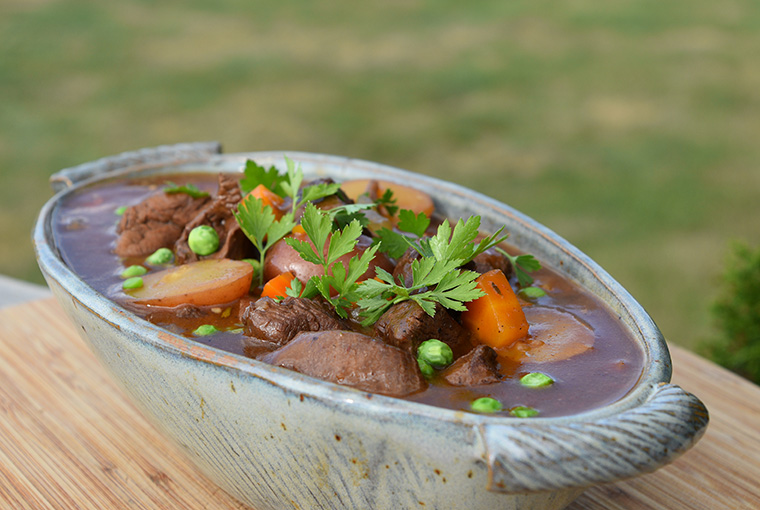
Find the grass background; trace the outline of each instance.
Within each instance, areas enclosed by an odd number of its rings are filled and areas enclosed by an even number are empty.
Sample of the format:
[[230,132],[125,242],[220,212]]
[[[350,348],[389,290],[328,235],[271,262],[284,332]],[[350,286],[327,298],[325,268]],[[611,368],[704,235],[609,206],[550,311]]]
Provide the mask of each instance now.
[[647,308],[670,341],[690,347],[710,334],[709,305],[715,297],[731,240],[760,243],[760,5],[750,0],[620,0],[615,2],[518,0],[352,2],[343,0],[301,1],[211,0],[0,0],[0,227],[0,273],[42,283],[28,238],[38,209],[52,195],[46,179],[58,169],[127,150],[183,141],[220,140],[227,152],[288,149],[337,154],[378,161],[457,182],[511,204],[559,233],[600,263]]

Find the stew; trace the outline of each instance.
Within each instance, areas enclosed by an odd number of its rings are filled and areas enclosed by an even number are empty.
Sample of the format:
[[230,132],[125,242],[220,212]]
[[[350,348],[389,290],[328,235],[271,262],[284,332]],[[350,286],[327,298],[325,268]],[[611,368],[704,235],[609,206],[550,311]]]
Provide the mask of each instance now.
[[643,354],[614,314],[593,295],[526,254],[519,254],[504,242],[505,232],[480,233],[478,217],[459,220],[436,218],[432,199],[422,191],[393,183],[369,180],[334,183],[329,179],[307,182],[290,160],[287,173],[248,162],[242,174],[190,175],[108,181],[79,190],[62,202],[54,217],[54,234],[64,262],[96,290],[157,325],[213,347],[359,389],[453,409],[518,417],[571,415],[619,400],[635,385],[642,371]]

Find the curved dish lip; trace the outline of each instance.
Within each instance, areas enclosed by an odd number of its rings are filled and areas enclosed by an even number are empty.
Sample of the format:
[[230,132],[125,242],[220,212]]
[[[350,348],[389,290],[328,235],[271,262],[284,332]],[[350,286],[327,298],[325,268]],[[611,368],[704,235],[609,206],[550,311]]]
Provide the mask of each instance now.
[[[222,154],[194,161],[164,161],[123,167],[104,175],[89,177],[55,194],[42,208],[33,232],[33,239],[38,262],[46,277],[53,280],[80,306],[86,308],[117,329],[130,331],[143,342],[165,351],[275,385],[293,394],[321,401],[346,404],[348,408],[361,402],[363,412],[379,415],[417,415],[477,427],[487,424],[514,425],[573,423],[597,420],[636,407],[646,400],[658,385],[669,382],[671,373],[670,358],[665,340],[647,312],[625,289],[594,261],[556,233],[524,214],[501,202],[453,183],[374,162],[340,156],[294,151],[265,151]],[[619,400],[598,408],[567,416],[521,418],[485,415],[448,409],[367,392],[325,381],[201,344],[158,327],[141,318],[97,292],[65,265],[54,246],[51,222],[55,207],[68,195],[95,183],[145,172],[207,171],[217,173],[222,166],[237,163],[240,171],[246,159],[252,159],[261,164],[272,164],[284,162],[284,155],[297,161],[331,169],[326,174],[366,172],[403,183],[411,180],[449,192],[451,197],[476,201],[480,207],[486,207],[510,219],[569,260],[573,260],[599,283],[605,291],[619,303],[620,309],[614,310],[634,333],[638,346],[644,351],[645,361],[641,376],[631,391]],[[566,265],[562,268],[551,267],[594,292],[567,271]],[[605,305],[612,309],[612,304],[602,296]]]

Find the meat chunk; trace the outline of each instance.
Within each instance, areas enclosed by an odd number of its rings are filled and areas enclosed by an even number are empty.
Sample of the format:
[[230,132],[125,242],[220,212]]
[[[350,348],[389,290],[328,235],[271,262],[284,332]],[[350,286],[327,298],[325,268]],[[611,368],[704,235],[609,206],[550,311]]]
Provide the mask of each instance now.
[[252,245],[240,228],[234,216],[241,198],[241,193],[238,181],[235,177],[220,173],[218,183],[218,191],[216,196],[202,207],[192,219],[188,221],[174,246],[175,255],[178,263],[185,263],[197,261],[200,257],[191,250],[188,244],[188,238],[191,231],[196,227],[203,225],[211,226],[217,233],[220,240],[219,250],[205,258],[225,258],[240,259],[253,256],[255,252]]
[[117,232],[120,236],[116,243],[115,253],[121,257],[143,257],[151,254],[159,248],[172,247],[182,234],[186,224],[193,219],[204,206],[210,201],[209,197],[194,198],[186,194],[181,193],[173,194],[159,193],[149,197],[140,203],[128,208],[123,215],[117,228]]
[[280,348],[278,344],[261,339],[243,336],[241,340],[241,344],[244,355],[251,358],[258,359],[267,354]]
[[418,259],[422,256],[415,249],[410,247],[398,261],[392,273],[395,282],[403,282],[406,287],[411,287],[413,283],[412,262]]
[[509,278],[512,273],[512,266],[508,258],[494,248],[489,248],[475,257],[474,257],[472,261],[465,265],[464,268],[470,270],[483,274],[494,269],[499,269]]
[[501,378],[498,368],[497,354],[491,347],[481,344],[474,348],[470,352],[456,360],[455,362],[443,371],[441,375],[445,381],[454,386],[471,386],[491,384],[499,382]]
[[365,391],[399,397],[405,396],[425,389],[427,384],[418,367],[417,361],[410,353],[383,343],[361,333],[335,330],[336,331],[309,332],[299,333],[290,343],[274,352],[260,357],[261,361],[287,368],[328,381],[353,387]]
[[245,327],[245,335],[257,338],[280,345],[284,345],[293,339],[298,332],[310,332],[341,329],[347,329],[345,325],[328,305],[316,300],[288,297],[279,302],[266,297],[257,300],[241,310],[241,319]]
[[414,355],[420,343],[432,338],[438,339],[450,346],[456,357],[466,352],[471,346],[469,340],[469,334],[448,312],[442,305],[436,303],[435,316],[431,317],[416,303],[410,300],[395,304],[378,319],[374,326],[374,335],[386,343],[409,352]]

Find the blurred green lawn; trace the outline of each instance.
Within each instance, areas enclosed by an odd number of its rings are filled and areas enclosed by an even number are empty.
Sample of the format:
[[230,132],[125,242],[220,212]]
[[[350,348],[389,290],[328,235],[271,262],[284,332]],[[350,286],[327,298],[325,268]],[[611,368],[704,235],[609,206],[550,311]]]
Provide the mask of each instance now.
[[0,0],[0,261],[0,273],[41,282],[28,237],[37,212],[51,194],[46,178],[58,169],[122,151],[182,141],[220,140],[226,152],[287,149],[338,154],[382,162],[461,183],[511,204],[561,234],[600,263],[645,305],[670,341],[690,347],[710,333],[709,309],[731,240],[760,241],[760,6],[751,0],[600,1],[387,1],[383,3],[207,0],[167,1]]

